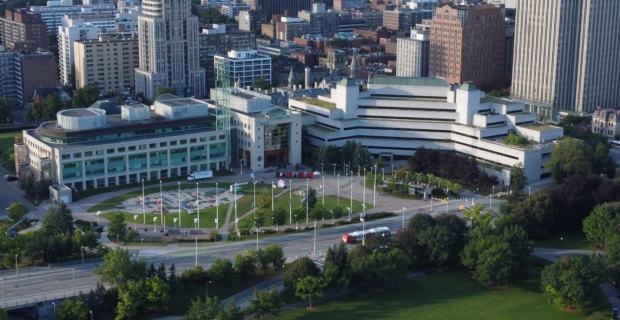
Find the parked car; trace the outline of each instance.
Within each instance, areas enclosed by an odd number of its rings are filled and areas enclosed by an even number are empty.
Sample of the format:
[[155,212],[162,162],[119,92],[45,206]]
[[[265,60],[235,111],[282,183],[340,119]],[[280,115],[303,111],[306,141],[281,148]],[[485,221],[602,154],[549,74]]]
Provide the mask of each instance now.
[[12,181],[19,180],[17,179],[19,178],[14,175],[8,174],[4,176],[4,179],[8,181]]

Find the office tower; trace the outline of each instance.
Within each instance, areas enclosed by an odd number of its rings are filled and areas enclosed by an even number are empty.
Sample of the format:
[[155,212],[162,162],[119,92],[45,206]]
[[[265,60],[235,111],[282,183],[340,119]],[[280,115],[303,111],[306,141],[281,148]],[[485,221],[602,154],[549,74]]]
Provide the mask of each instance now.
[[339,32],[340,18],[338,12],[331,10],[325,10],[325,3],[313,3],[311,11],[303,10],[297,13],[299,18],[310,23],[310,33],[315,35],[320,34],[327,37],[332,37]]
[[430,37],[430,26],[426,25],[417,25],[415,29],[412,29],[410,38],[397,38],[397,57],[396,76],[407,77],[429,77],[429,71]]
[[154,98],[158,87],[174,87],[178,96],[189,96],[204,97],[206,92],[205,77],[205,70],[199,66],[199,19],[191,14],[191,0],[182,0],[167,2],[163,0],[155,0],[153,1],[143,2],[143,10],[138,20],[139,46],[139,66],[136,70],[135,80],[137,93],[142,93],[148,99]]
[[514,53],[512,97],[525,103],[528,111],[538,114],[539,120],[554,121],[558,113],[570,112],[580,115],[592,112],[598,108],[617,108],[620,101],[620,78],[616,55],[620,50],[620,29],[613,27],[620,13],[620,6],[613,1],[599,0],[552,0],[548,1],[522,0],[517,8]]
[[225,55],[215,55],[214,60],[217,65],[219,60],[226,60],[230,66],[229,71],[229,77],[231,81],[235,83],[237,87],[244,88],[250,86],[254,86],[254,82],[258,79],[263,78],[261,79],[271,84],[271,58],[259,55],[256,50],[247,50],[243,51],[231,50]]
[[433,16],[433,11],[431,10],[417,9],[413,10],[409,9],[401,9],[399,10],[387,10],[383,12],[383,26],[387,27],[393,30],[407,31],[414,27],[419,23],[426,19],[431,19]]
[[48,48],[46,26],[47,25],[43,22],[40,14],[32,13],[28,12],[24,9],[16,9],[14,10],[6,10],[4,19],[0,19],[0,35],[2,44],[9,50],[16,50],[23,49],[34,50],[38,48]]
[[444,5],[437,8],[436,15],[431,24],[430,64],[429,73],[430,77],[441,77],[446,79],[449,84],[461,84],[467,81],[472,81],[479,87],[491,85],[501,87],[504,75],[505,38],[506,34],[504,20],[502,14],[502,9],[494,6],[454,6]]

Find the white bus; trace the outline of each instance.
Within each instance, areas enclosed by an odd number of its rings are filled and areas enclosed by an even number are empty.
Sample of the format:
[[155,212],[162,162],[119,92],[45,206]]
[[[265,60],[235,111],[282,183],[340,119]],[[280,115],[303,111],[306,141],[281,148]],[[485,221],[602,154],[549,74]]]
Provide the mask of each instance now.
[[618,141],[612,140],[611,143],[612,147],[620,148],[620,141]]

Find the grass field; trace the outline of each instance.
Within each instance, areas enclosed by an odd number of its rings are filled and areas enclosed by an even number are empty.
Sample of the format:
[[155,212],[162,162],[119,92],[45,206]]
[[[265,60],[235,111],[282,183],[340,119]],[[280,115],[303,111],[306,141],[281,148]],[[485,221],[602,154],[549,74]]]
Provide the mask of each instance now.
[[[586,314],[581,312],[571,313],[559,311],[547,302],[540,290],[539,274],[542,268],[535,268],[533,277],[522,285],[507,287],[503,289],[489,289],[471,278],[471,273],[466,270],[452,270],[410,279],[395,287],[372,288],[360,294],[356,293],[337,298],[333,301],[312,304],[317,310],[311,311],[301,308],[282,313],[277,319],[423,319],[431,320],[438,319],[478,320],[483,319],[543,319],[548,320],[559,319],[586,319]],[[594,310],[607,312],[610,306],[601,294],[599,299],[602,303]]]
[[558,234],[548,239],[536,240],[534,242],[534,247],[551,248],[577,249],[586,250],[597,250],[597,243],[593,241],[588,240],[585,235],[582,231],[577,231],[570,233]]
[[[22,135],[22,131],[20,129],[20,131],[0,133],[0,151],[3,155],[10,148],[12,148],[15,142],[15,138],[16,136],[20,136]],[[12,164],[4,164],[4,167],[9,171],[13,173],[15,173],[15,171],[14,164],[10,163]]]

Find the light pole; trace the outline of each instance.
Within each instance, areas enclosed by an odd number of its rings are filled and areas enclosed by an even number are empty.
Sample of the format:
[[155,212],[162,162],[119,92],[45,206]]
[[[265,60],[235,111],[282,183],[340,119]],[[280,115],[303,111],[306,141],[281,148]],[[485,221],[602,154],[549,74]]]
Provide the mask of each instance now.
[[195,237],[195,266],[199,265],[197,263],[197,238],[198,237]]
[[153,217],[154,232],[156,232],[156,225],[155,224],[158,217]]
[[324,165],[325,164],[321,163],[321,169],[322,167],[321,174],[322,175],[324,175],[324,169],[323,171],[324,167]]
[[162,224],[163,222],[163,195],[162,186],[162,182],[160,179],[160,216],[162,220]]
[[358,166],[358,177],[360,177],[361,171],[361,166],[362,165]]
[[206,298],[205,302],[207,300],[209,296],[208,293],[209,283],[211,283],[211,281],[206,281]]
[[272,180],[271,185],[271,211],[273,215],[274,207],[274,193],[273,191],[274,187],[274,183]]
[[334,224],[334,215],[333,210],[330,210],[331,216],[332,224]]
[[254,184],[254,190],[253,207],[255,210],[256,206],[256,181],[254,181],[253,186]]
[[55,302],[52,302],[53,307],[54,315],[56,314]]
[[385,180],[385,174],[384,176],[385,171],[384,167],[383,169],[382,167],[382,180]]
[[313,249],[313,255],[316,255],[316,237],[317,221],[316,217],[315,215],[314,228],[314,232]]
[[143,220],[143,224],[145,224],[145,202],[144,185],[144,179],[142,179],[142,202]]
[[560,245],[561,248],[563,248],[563,237],[561,237],[560,240],[561,240]]
[[101,213],[101,211],[97,211],[96,215],[97,219],[97,226],[99,227],[100,225],[99,216]]
[[235,227],[238,229],[237,209],[237,199],[236,195],[237,187],[236,182],[234,185],[233,183],[234,195],[234,205],[235,223]]
[[143,243],[144,238],[142,236],[141,241],[141,250],[142,256],[144,256]]
[[178,212],[179,226],[180,229],[181,225],[181,205],[180,200],[181,202],[180,187],[180,182],[178,182]]
[[310,179],[306,178],[307,182],[306,203],[306,223],[308,223],[309,211],[309,180]]
[[2,301],[4,301],[4,296],[3,283],[3,279],[0,279],[0,283],[2,291]]
[[215,192],[216,198],[216,229],[219,229],[219,192],[218,183],[216,183],[216,188]]
[[75,289],[75,272],[74,268],[71,268],[72,272],[72,276],[73,280],[72,285],[74,291]]
[[19,274],[18,267],[18,255],[15,255],[15,262],[16,272],[16,276],[20,275]]
[[93,312],[94,311],[90,310],[91,320],[93,320]]
[[347,207],[348,213],[349,211],[349,216],[348,220],[349,222],[351,221],[351,217],[352,209],[349,207]]
[[350,209],[349,220],[350,222],[351,218],[350,216],[353,209],[352,201],[353,197],[353,171],[351,171],[351,176],[350,193],[351,191],[350,198]]
[[136,220],[138,216],[139,215],[134,215],[134,230],[137,230],[137,225]]
[[289,180],[289,207],[290,223],[292,226],[292,180]]
[[200,226],[200,215],[199,198],[199,183],[196,183],[196,199],[197,217],[197,227],[199,230]]
[[404,229],[405,225],[405,212],[406,208],[404,206],[403,208],[402,223],[402,229]]
[[363,186],[363,199],[362,203],[366,204],[365,203],[365,193],[366,177],[366,168],[364,168]]
[[323,175],[322,180],[322,184],[323,182],[322,189],[323,189],[322,192],[323,193],[322,196],[322,204],[324,207],[325,191],[326,193],[325,182],[325,178]]
[[338,172],[337,179],[337,206],[339,206],[339,179],[340,175]]
[[528,196],[531,196],[531,189],[532,188],[528,187]]
[[373,207],[376,207],[376,182],[377,170],[377,166],[375,163],[375,172],[374,179],[373,196]]
[[334,175],[336,175],[336,164],[333,164],[334,168]]

